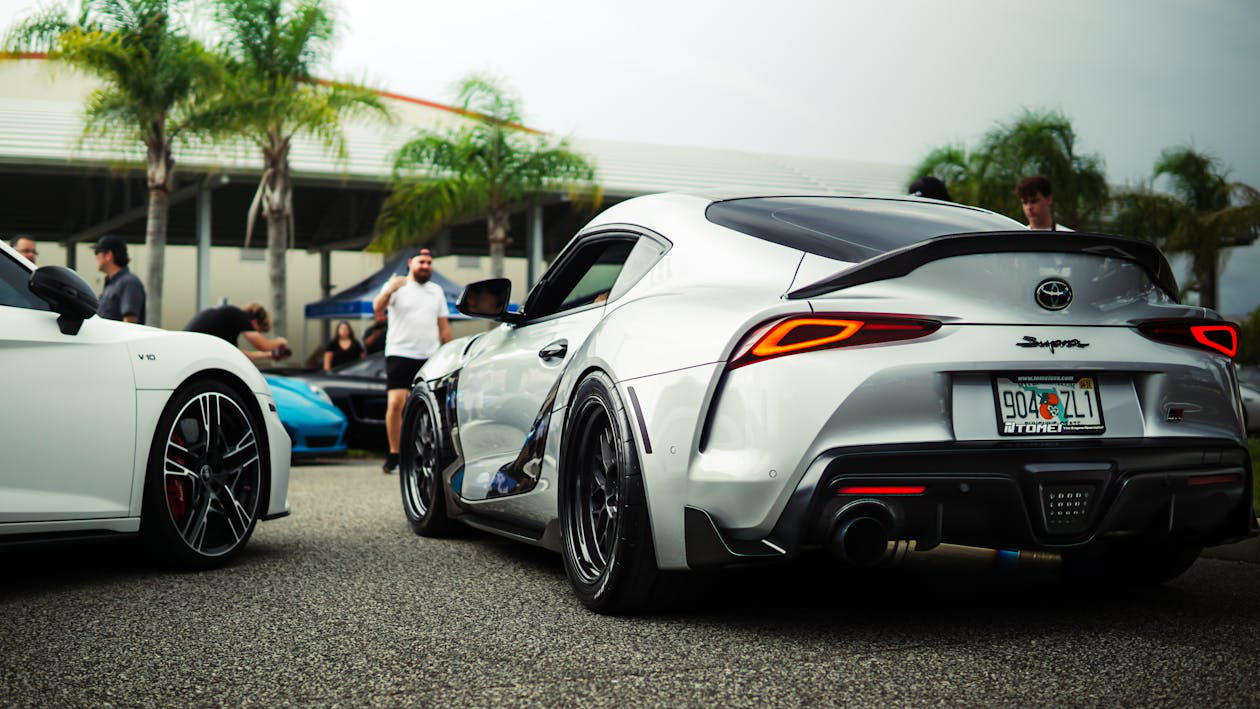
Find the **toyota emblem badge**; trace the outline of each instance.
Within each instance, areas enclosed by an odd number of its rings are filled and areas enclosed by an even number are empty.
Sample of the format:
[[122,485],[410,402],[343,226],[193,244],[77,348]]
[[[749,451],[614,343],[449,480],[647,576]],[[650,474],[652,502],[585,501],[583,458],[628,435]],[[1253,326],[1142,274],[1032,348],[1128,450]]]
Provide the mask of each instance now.
[[1073,296],[1071,286],[1064,280],[1057,278],[1048,278],[1039,283],[1035,290],[1035,299],[1038,305],[1047,310],[1056,311],[1064,309],[1071,303]]

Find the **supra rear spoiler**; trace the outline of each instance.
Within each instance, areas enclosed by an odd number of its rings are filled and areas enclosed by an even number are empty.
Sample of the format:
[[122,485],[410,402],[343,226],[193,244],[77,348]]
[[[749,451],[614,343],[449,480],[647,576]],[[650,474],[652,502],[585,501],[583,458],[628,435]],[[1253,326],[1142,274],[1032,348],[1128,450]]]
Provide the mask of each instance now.
[[1178,290],[1175,277],[1163,253],[1151,242],[1125,237],[1080,232],[1003,231],[968,233],[940,236],[885,253],[854,265],[832,275],[789,292],[787,299],[802,299],[814,297],[854,286],[905,276],[921,266],[934,261],[957,256],[992,253],[1038,252],[1079,253],[1126,260],[1141,266],[1151,278],[1174,302],[1178,302]]

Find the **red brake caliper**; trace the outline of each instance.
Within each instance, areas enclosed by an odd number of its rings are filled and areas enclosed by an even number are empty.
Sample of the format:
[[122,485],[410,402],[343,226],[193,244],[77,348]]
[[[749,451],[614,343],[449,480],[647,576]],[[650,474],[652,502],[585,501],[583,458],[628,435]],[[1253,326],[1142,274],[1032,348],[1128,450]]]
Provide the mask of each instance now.
[[182,524],[188,512],[187,483],[184,479],[171,477],[166,480],[166,492],[169,506],[173,518],[177,524]]
[[[177,524],[182,524],[188,512],[188,506],[187,481],[177,477],[167,477],[166,482],[166,491],[169,507],[173,518]],[[181,447],[185,446],[183,438],[176,432],[172,437],[172,441]],[[181,465],[186,465],[185,459],[177,453],[173,453],[172,457]]]

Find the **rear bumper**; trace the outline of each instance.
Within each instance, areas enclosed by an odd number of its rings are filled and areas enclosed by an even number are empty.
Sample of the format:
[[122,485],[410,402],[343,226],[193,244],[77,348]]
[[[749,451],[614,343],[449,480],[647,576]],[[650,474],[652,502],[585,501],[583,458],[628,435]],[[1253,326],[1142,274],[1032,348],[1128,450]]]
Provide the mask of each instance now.
[[[967,443],[876,446],[835,450],[820,457],[821,475],[806,477],[791,498],[769,536],[749,539],[748,530],[720,529],[703,509],[692,507],[685,512],[687,563],[694,568],[783,558],[820,544],[839,508],[860,499],[877,499],[893,511],[895,539],[915,539],[920,550],[944,543],[1014,549],[1052,550],[1082,547],[1109,539],[1176,537],[1207,546],[1255,535],[1251,501],[1252,477],[1247,449],[1230,440],[1181,438],[971,444]],[[839,489],[850,487],[922,487],[917,494],[839,494]]]

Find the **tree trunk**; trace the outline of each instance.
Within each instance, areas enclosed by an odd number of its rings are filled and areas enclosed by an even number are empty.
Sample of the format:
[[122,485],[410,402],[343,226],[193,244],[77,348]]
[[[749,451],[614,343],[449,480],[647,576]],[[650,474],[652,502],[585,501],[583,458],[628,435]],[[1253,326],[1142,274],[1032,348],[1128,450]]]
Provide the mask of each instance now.
[[146,227],[146,251],[148,258],[147,278],[144,283],[146,294],[145,324],[157,327],[162,327],[162,298],[164,267],[164,253],[168,222],[169,200],[174,174],[174,161],[167,143],[160,137],[151,141],[147,146],[147,184],[149,191],[149,205]]
[[289,240],[289,221],[286,215],[269,211],[266,216],[268,241],[267,252],[270,294],[270,303],[268,309],[271,314],[273,332],[280,337],[286,335],[286,257]]
[[1198,283],[1199,305],[1214,310],[1218,310],[1218,286],[1219,278],[1218,257],[1215,253],[1198,259],[1195,265],[1195,273]]
[[289,138],[272,133],[270,149],[264,151],[264,160],[269,170],[266,200],[263,207],[268,233],[267,254],[270,295],[269,311],[271,315],[273,333],[278,336],[287,336],[287,320],[286,315],[287,293],[286,257],[291,237],[290,231],[293,219],[292,204],[292,182],[288,160]]
[[509,216],[508,210],[504,207],[492,207],[487,216],[488,226],[489,253],[491,260],[491,273],[493,278],[502,278],[504,274],[504,259],[505,247],[508,242]]
[[145,283],[146,303],[144,324],[161,328],[162,320],[162,297],[164,262],[164,251],[166,240],[169,195],[163,189],[150,189],[146,229],[146,250],[148,257],[148,268]]

